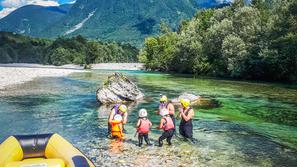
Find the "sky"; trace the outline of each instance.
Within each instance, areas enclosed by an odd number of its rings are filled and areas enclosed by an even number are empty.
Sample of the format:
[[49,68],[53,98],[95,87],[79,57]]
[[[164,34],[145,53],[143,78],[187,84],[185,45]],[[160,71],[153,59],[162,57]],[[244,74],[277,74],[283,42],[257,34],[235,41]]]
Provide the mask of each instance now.
[[0,19],[4,17],[10,13],[11,12],[20,7],[31,4],[46,6],[56,6],[67,3],[72,3],[76,1],[74,0],[0,0]]

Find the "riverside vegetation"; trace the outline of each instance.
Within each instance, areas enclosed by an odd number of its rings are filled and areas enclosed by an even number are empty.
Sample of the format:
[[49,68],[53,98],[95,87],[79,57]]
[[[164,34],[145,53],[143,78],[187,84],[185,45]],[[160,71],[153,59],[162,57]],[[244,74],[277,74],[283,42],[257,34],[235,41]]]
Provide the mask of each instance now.
[[12,33],[0,32],[0,63],[28,63],[51,64],[55,65],[74,64],[89,64],[94,63],[117,62],[136,62],[137,60],[138,49],[134,47],[129,44],[121,44],[113,42],[104,42],[92,40],[88,40],[83,37],[79,35],[75,37],[69,38],[60,37],[54,40],[45,39],[28,37]]
[[194,17],[190,20],[184,20],[177,31],[171,31],[169,27],[165,23],[161,24],[161,28],[162,34],[154,37],[149,37],[145,39],[144,48],[141,50],[139,58],[141,62],[145,63],[146,68],[153,70],[195,74],[219,77],[224,77],[242,79],[248,79],[289,82],[296,82],[297,76],[297,1],[293,0],[254,0],[248,5],[244,4],[244,0],[235,0],[232,5],[218,9],[209,9],[198,11]]

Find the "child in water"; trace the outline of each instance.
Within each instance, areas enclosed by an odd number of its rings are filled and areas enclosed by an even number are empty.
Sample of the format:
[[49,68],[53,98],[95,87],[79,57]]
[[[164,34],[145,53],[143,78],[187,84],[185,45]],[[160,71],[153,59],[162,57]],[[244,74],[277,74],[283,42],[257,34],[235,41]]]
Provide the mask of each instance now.
[[163,140],[166,139],[168,144],[168,145],[172,145],[171,140],[174,134],[175,128],[173,121],[169,114],[169,111],[166,109],[162,109],[160,113],[160,114],[162,117],[159,127],[156,128],[161,129],[165,130],[159,138],[159,147],[162,147],[163,143]]
[[123,129],[122,120],[122,116],[118,114],[114,116],[114,120],[112,120],[111,125],[112,138],[116,138],[121,139],[124,137]]
[[138,114],[139,116],[139,118],[137,124],[136,124],[138,136],[139,147],[141,147],[143,143],[143,137],[147,145],[150,145],[150,140],[149,142],[148,134],[150,130],[150,128],[152,125],[152,124],[148,118],[147,117],[147,113],[146,109],[140,109]]

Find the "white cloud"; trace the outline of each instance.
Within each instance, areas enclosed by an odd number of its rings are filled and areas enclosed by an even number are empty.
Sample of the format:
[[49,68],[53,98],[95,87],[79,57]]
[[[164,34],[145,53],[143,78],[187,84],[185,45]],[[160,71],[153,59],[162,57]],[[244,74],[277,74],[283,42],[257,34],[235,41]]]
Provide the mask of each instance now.
[[16,9],[23,6],[31,4],[45,6],[57,6],[60,4],[56,1],[58,0],[5,0],[1,2],[2,7],[3,5],[3,10],[0,11],[0,19],[4,17]]

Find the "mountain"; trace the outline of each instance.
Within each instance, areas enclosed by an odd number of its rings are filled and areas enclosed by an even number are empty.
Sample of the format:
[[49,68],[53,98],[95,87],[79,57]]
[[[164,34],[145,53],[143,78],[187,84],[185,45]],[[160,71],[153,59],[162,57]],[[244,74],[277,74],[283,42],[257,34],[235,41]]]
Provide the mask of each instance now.
[[67,14],[72,5],[68,4],[67,5],[63,5],[56,7],[47,7],[35,5],[28,5],[20,8],[16,10],[7,16],[0,20],[0,31],[16,32],[16,33],[29,35],[32,36],[40,36],[41,32],[48,27],[54,22],[58,22],[61,18]]
[[173,29],[177,28],[181,20],[184,19],[191,18],[197,9],[203,8],[216,7],[225,4],[226,0],[77,0],[76,3],[71,6],[49,7],[44,7],[31,5],[20,8],[1,20],[0,21],[0,31],[6,31],[19,33],[38,37],[51,38],[55,38],[59,36],[75,36],[80,34],[88,38],[97,39],[101,39],[107,41],[127,42],[136,46],[140,46],[142,44],[145,37],[159,33],[159,25],[161,21],[165,22]]
[[162,20],[174,28],[178,26],[181,19],[189,18],[194,14],[196,10],[193,5],[189,0],[99,0],[77,0],[67,15],[63,19],[63,20],[52,27],[50,29],[43,32],[44,37],[54,37],[60,35],[74,36],[75,35],[81,34],[89,38],[99,38],[105,40],[114,40],[124,42],[128,42],[135,45],[142,43],[144,38],[149,35],[156,34],[159,28],[159,24]]

